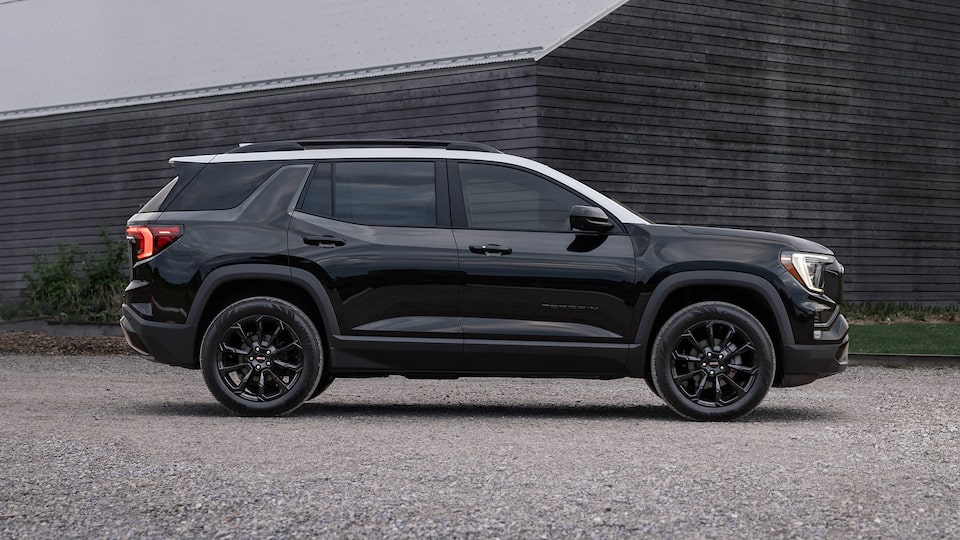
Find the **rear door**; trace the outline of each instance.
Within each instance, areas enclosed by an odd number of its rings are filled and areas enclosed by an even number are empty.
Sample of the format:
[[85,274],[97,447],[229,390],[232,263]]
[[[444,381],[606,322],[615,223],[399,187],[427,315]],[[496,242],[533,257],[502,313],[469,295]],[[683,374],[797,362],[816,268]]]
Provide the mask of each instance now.
[[568,220],[573,205],[595,206],[592,202],[555,181],[528,170],[507,165],[465,161],[450,163],[454,232],[464,277],[459,306],[464,338],[464,370],[489,373],[622,374],[633,310],[635,259],[631,240],[619,226],[607,234],[572,231]]
[[457,369],[462,345],[457,309],[457,251],[450,225],[448,190],[442,161],[420,160],[354,160],[318,163],[293,215],[288,237],[291,265],[309,270],[324,285],[336,312],[339,334],[334,337],[333,369],[341,371],[438,372]]

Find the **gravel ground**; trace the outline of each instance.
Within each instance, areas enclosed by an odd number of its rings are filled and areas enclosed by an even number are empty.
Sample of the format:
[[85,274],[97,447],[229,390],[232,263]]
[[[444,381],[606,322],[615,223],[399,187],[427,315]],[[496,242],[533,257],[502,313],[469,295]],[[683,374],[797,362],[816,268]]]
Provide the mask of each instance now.
[[40,332],[14,331],[0,332],[0,354],[72,355],[119,355],[132,354],[133,352],[123,337],[101,336],[55,336]]
[[0,412],[0,538],[140,537],[271,538],[306,537],[566,537],[931,538],[956,537],[960,528],[960,396],[956,368],[904,369],[853,367],[845,374],[799,388],[773,390],[759,409],[745,420],[726,424],[699,424],[679,420],[638,381],[467,379],[452,381],[415,381],[398,378],[335,381],[329,391],[291,416],[278,419],[239,418],[228,415],[208,393],[198,372],[148,363],[133,356],[0,355]]

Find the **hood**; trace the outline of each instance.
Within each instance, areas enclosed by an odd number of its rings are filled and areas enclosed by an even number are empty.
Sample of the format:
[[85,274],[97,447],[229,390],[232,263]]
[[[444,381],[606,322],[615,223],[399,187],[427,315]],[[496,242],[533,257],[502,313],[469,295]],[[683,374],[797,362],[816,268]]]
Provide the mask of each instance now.
[[788,235],[760,231],[681,225],[676,227],[691,235],[719,237],[732,240],[741,240],[746,239],[783,245],[788,246],[797,251],[821,254],[833,255],[832,250],[818,243],[806,239]]

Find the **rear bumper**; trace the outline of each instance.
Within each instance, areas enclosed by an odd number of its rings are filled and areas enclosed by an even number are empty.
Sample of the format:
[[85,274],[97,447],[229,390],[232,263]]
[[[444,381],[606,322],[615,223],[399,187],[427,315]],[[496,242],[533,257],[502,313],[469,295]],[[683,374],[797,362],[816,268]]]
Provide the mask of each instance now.
[[820,344],[806,345],[788,345],[784,346],[782,366],[782,378],[777,386],[787,387],[804,385],[821,378],[842,372],[848,367],[849,340],[848,325],[841,315],[828,332],[824,332],[825,335],[840,335],[839,339]]
[[149,360],[165,364],[195,369],[199,367],[197,356],[195,352],[196,334],[196,327],[191,325],[149,321],[141,317],[135,310],[124,304],[122,308],[123,315],[120,321],[120,325],[126,340],[132,348]]

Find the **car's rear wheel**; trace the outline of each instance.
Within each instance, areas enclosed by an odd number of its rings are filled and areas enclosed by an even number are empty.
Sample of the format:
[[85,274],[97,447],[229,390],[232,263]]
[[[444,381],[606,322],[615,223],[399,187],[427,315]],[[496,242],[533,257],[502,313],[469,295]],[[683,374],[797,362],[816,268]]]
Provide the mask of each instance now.
[[325,370],[323,375],[322,375],[318,385],[308,400],[311,400],[317,397],[325,391],[332,383],[335,379],[335,377],[331,375]]
[[653,381],[652,375],[644,376],[644,380],[649,389],[656,395],[660,398],[660,394]]
[[735,305],[722,302],[702,302],[685,307],[676,313],[663,325],[654,343],[651,367],[653,382],[659,394],[669,407],[682,416],[695,420],[728,420],[737,418],[749,413],[763,400],[773,381],[776,364],[775,351],[771,338],[761,323],[747,311]]
[[201,343],[200,363],[205,382],[213,395],[224,405],[237,414],[247,416],[269,416],[286,414],[299,407],[313,395],[319,384],[324,369],[323,346],[316,327],[304,312],[289,302],[272,297],[254,297],[234,303],[219,313],[208,326]]

